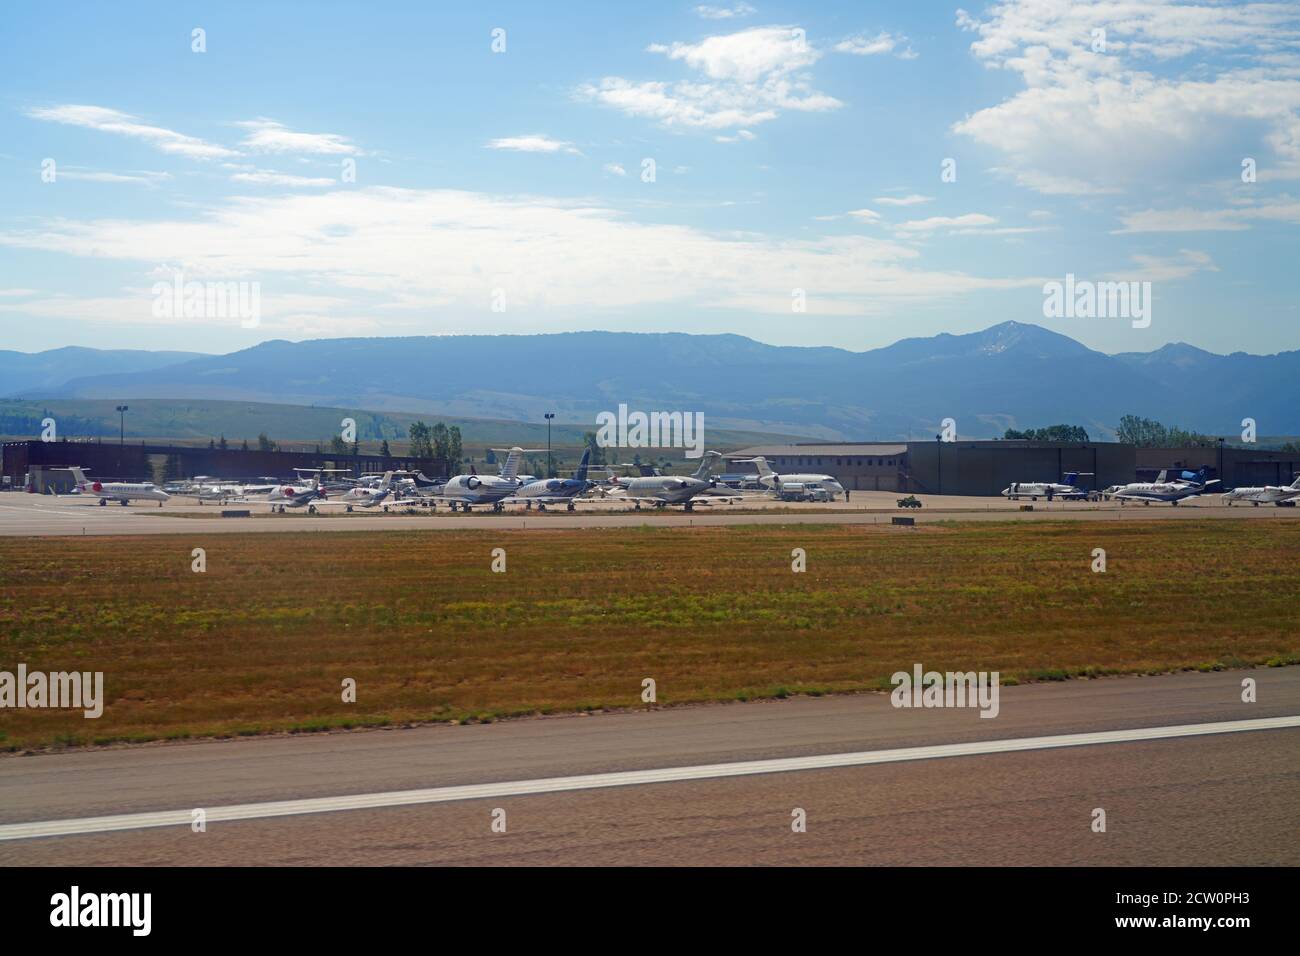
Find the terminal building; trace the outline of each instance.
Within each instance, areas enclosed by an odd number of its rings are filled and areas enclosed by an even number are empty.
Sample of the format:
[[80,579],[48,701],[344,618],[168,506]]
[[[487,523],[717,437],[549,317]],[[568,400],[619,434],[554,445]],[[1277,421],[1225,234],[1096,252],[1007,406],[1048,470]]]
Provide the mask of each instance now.
[[749,446],[727,454],[727,473],[754,471],[754,466],[738,460],[762,455],[776,473],[821,473],[835,476],[846,489],[972,496],[996,496],[1013,482],[1058,481],[1068,472],[1080,472],[1080,486],[1090,490],[1156,478],[1160,470],[1197,470],[1205,466],[1211,478],[1219,478],[1224,487],[1290,484],[1295,473],[1300,473],[1300,453],[1258,450],[1219,443],[1203,446],[1171,448],[1139,448],[1133,445],[1103,442],[1074,443],[1014,440],[960,440],[952,442],[841,443],[814,442]]
[[24,440],[0,443],[0,475],[9,487],[33,486],[37,492],[70,490],[72,479],[66,468],[79,465],[89,477],[105,480],[163,482],[202,475],[225,480],[289,479],[296,469],[333,468],[351,470],[354,476],[391,470],[419,470],[431,478],[446,475],[448,464],[444,460],[362,454],[344,455],[326,451],[322,453],[225,449],[202,446],[160,445],[89,441],[55,441]]

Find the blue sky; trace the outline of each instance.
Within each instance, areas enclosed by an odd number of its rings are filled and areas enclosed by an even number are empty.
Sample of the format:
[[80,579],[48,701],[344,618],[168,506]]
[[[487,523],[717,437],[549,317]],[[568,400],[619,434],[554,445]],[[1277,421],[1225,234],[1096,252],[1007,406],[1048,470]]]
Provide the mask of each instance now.
[[[1010,319],[1044,325],[1107,352],[1151,349],[1178,340],[1220,352],[1300,349],[1296,257],[1300,180],[1300,7],[1282,4],[1004,2],[992,4],[755,3],[749,4],[82,4],[10,7],[0,46],[7,81],[0,95],[0,347],[30,351],[66,345],[231,351],[273,338],[586,330],[737,332],[769,343],[872,348],[906,337],[975,330]],[[1152,282],[1152,324],[1144,330],[1121,318],[1045,319],[1043,285],[1070,273],[1083,280]],[[158,283],[257,283],[260,309],[255,326],[228,314],[157,315]],[[1244,158],[1255,161],[1256,182],[1241,181]],[[956,181],[942,181],[944,160],[955,160]],[[193,51],[193,29],[202,28],[207,51]]]

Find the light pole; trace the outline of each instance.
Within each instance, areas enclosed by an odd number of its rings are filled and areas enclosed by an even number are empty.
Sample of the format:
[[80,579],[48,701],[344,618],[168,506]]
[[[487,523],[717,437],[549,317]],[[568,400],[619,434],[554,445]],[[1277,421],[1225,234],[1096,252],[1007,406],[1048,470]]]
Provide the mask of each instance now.
[[942,439],[941,435],[935,435],[936,441],[937,479],[937,494],[942,495],[942,486],[941,453]]
[[551,444],[551,423],[555,416],[555,413],[544,413],[544,417],[547,421],[548,468],[547,475],[548,478],[554,477],[554,471],[552,459]]
[[120,418],[120,445],[124,445],[124,415],[127,410],[129,410],[129,406],[123,404],[116,406],[116,410],[119,412]]

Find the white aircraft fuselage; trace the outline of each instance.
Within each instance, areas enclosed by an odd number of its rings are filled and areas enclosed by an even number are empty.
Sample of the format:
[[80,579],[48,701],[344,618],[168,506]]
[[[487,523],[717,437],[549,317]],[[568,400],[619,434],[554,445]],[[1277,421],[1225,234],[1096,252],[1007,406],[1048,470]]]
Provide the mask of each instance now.
[[155,501],[160,504],[170,499],[170,495],[158,488],[151,482],[134,483],[118,482],[105,482],[89,479],[79,467],[70,467],[74,477],[77,493],[98,498],[101,504],[111,500],[120,502],[124,505],[133,500]]
[[1220,496],[1230,504],[1234,501],[1248,501],[1255,505],[1272,503],[1277,506],[1300,497],[1300,477],[1291,486],[1272,486],[1238,487]]

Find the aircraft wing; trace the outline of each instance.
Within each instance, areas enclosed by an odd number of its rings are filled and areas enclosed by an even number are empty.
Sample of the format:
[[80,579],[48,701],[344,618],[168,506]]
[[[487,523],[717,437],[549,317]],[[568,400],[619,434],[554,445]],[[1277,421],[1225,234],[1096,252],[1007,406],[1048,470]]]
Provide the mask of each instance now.
[[576,496],[545,496],[513,497],[514,496],[501,499],[501,503],[506,504],[515,504],[531,502],[546,504],[563,504],[577,500]]

